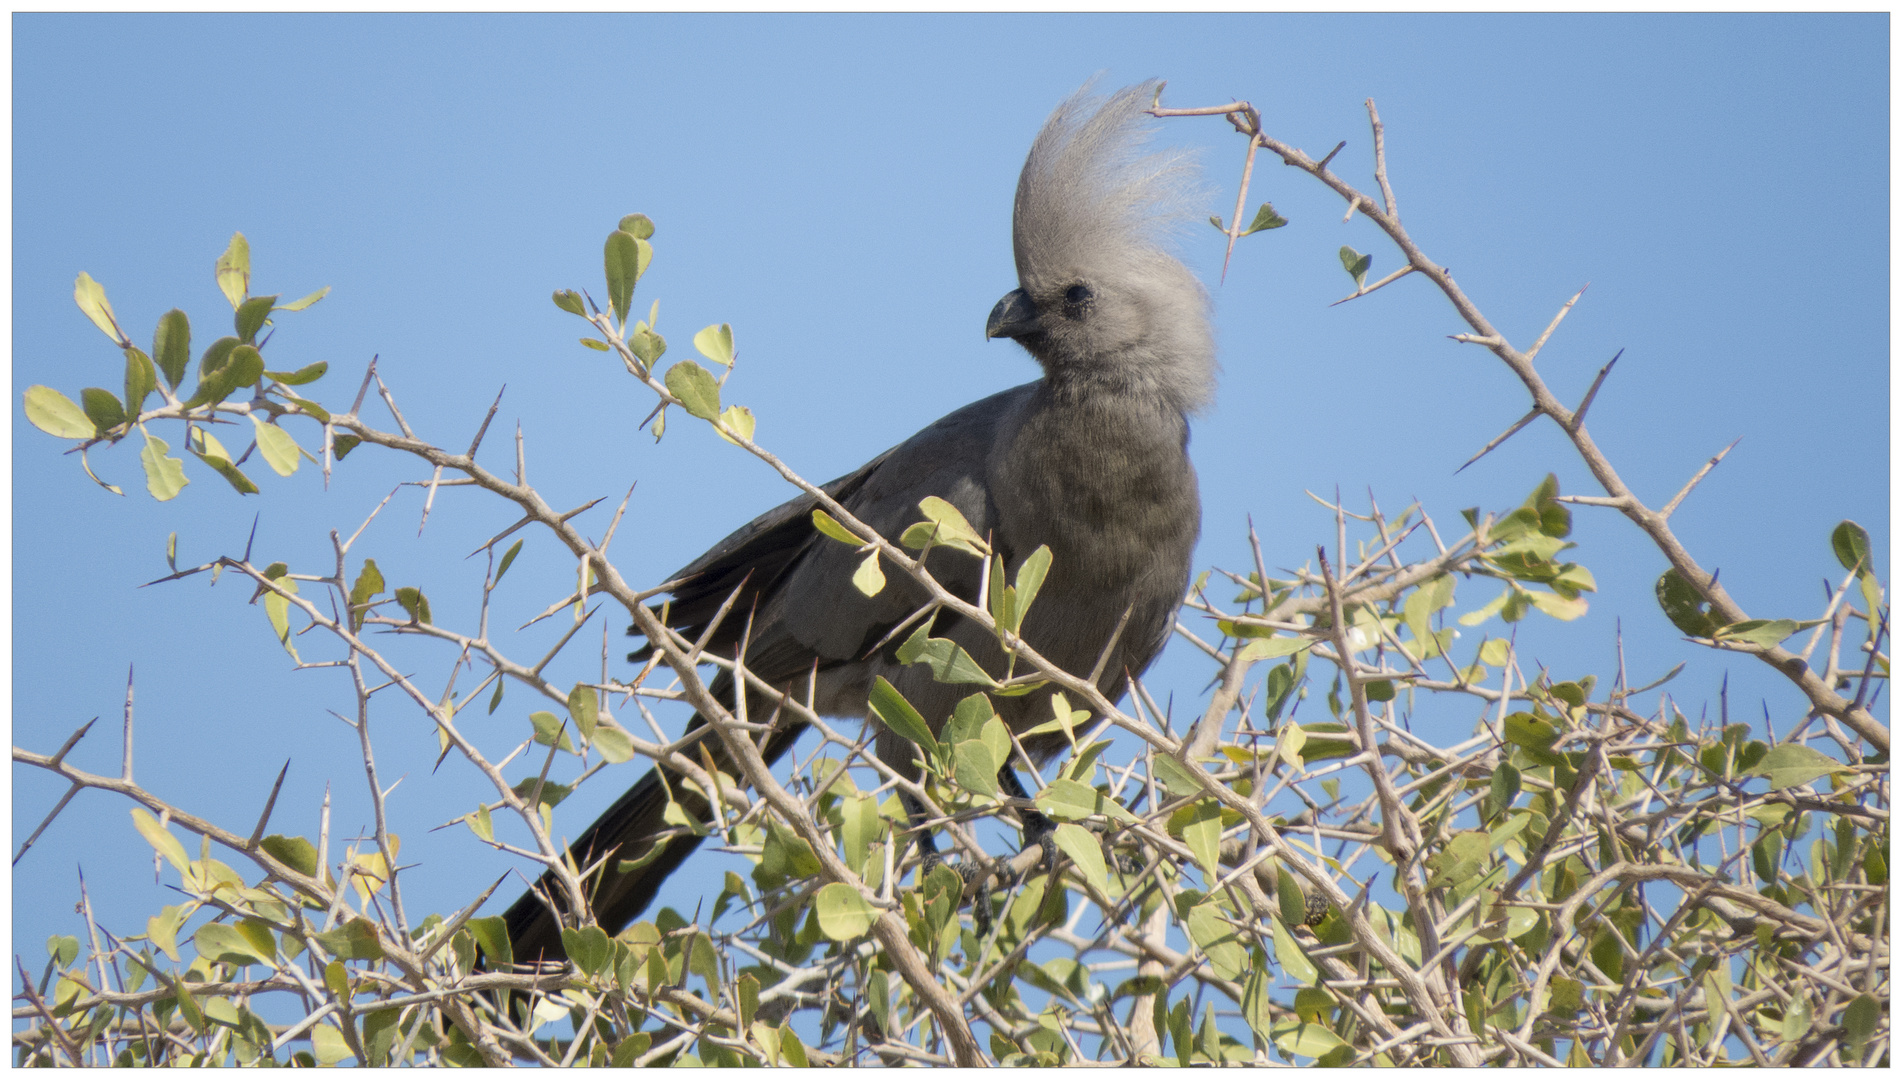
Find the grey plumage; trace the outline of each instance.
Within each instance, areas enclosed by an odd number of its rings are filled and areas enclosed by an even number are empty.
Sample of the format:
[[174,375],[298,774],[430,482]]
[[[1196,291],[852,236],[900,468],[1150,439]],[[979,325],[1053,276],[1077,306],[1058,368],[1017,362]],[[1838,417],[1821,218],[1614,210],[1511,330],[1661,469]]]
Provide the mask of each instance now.
[[[1017,339],[1043,367],[1044,378],[982,399],[949,415],[825,489],[863,521],[894,541],[919,515],[918,502],[934,495],[953,503],[1014,569],[1037,546],[1050,545],[1054,563],[1021,633],[1042,655],[1075,674],[1089,674],[1127,611],[1129,616],[1098,683],[1113,701],[1162,649],[1185,589],[1200,516],[1195,474],[1187,455],[1188,417],[1211,399],[1216,365],[1205,292],[1167,247],[1168,228],[1181,218],[1193,169],[1182,156],[1143,153],[1144,114],[1157,85],[1145,82],[1099,101],[1080,92],[1055,110],[1034,142],[1017,186],[1013,235],[1019,285],[991,313],[985,336]],[[894,642],[871,650],[927,599],[920,585],[894,573],[879,596],[866,597],[850,583],[859,556],[852,547],[818,535],[809,521],[814,501],[804,495],[760,516],[674,575],[673,624],[692,639],[702,633],[723,601],[738,588],[736,612],[715,631],[708,649],[731,656],[752,613],[746,664],[754,673],[803,697],[815,672],[817,711],[846,718],[866,715],[866,694],[877,675],[891,681],[935,727],[973,687],[934,682],[926,665],[899,665]],[[657,769],[636,784],[573,845],[582,866],[618,847],[618,859],[638,859],[663,835],[666,794]],[[655,860],[624,875],[609,869],[592,885],[595,919],[612,933],[633,919],[697,841],[673,837]],[[560,955],[559,927],[531,892],[507,913],[516,959]],[[937,547],[926,565],[947,589],[969,600],[978,596],[982,563],[965,553]],[[990,632],[941,613],[932,634],[954,639],[990,671],[1002,672],[1004,659]],[[1051,713],[1046,693],[993,700],[1000,715],[1017,731],[1039,724]],[[899,736],[881,731],[878,754],[892,767],[911,771],[914,748]],[[768,737],[762,753],[771,762],[797,738],[798,726],[786,721]],[[1026,739],[1026,750],[1040,762],[1066,744],[1062,735]],[[676,800],[704,818],[707,809],[684,784],[668,779]],[[717,698],[732,703],[733,681],[722,673],[710,687]],[[747,704],[755,720],[772,714],[771,700],[755,694]],[[726,764],[717,740],[707,739],[717,763]]]

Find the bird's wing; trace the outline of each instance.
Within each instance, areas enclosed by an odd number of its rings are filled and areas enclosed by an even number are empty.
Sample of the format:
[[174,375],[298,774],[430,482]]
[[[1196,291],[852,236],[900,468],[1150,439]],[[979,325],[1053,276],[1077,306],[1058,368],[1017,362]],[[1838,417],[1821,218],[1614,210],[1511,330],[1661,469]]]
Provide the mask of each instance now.
[[[749,662],[765,677],[776,678],[800,673],[816,658],[823,664],[855,660],[927,599],[922,589],[889,565],[886,587],[875,596],[865,596],[851,581],[864,557],[856,547],[819,535],[810,517],[817,500],[804,494],[754,519],[672,577],[682,583],[675,589],[670,622],[696,638],[729,594],[741,588],[733,613],[712,640],[713,648],[730,648],[745,629],[748,611],[754,612]],[[894,543],[909,525],[923,519],[918,503],[933,494],[957,506],[980,536],[993,529],[995,516],[984,475],[999,425],[1029,398],[1035,382],[996,394],[951,413],[854,472],[824,485],[824,489],[856,516]],[[931,570],[952,591],[975,597],[982,566],[977,558],[942,547],[927,557]]]

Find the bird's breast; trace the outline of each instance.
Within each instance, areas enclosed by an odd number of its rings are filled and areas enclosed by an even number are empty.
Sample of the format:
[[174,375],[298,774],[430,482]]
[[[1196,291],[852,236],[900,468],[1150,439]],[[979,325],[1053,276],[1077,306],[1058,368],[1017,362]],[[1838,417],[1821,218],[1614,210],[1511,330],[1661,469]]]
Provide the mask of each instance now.
[[1049,409],[1029,417],[1004,445],[1005,452],[994,463],[992,483],[1009,497],[998,500],[1000,538],[1021,557],[1043,543],[1052,547],[1054,573],[1117,589],[1138,578],[1174,577],[1185,571],[1199,530],[1200,511],[1195,472],[1186,452],[1186,422],[1179,413],[1137,402],[1096,401],[1082,407]]

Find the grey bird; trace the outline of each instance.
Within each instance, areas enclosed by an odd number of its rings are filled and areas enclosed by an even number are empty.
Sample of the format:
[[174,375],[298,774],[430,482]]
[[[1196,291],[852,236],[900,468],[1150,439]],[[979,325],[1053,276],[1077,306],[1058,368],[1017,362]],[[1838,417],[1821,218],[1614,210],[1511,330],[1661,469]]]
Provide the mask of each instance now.
[[[1043,377],[954,411],[823,490],[891,541],[920,518],[919,501],[933,495],[952,503],[1004,559],[1009,573],[1042,544],[1052,551],[1051,570],[1020,632],[1026,642],[1063,669],[1087,677],[1108,648],[1097,685],[1113,702],[1163,649],[1187,585],[1201,518],[1196,476],[1188,455],[1189,417],[1211,401],[1216,368],[1206,292],[1169,250],[1168,233],[1184,214],[1196,172],[1186,156],[1144,152],[1145,112],[1160,86],[1150,81],[1097,100],[1086,87],[1054,110],[1030,149],[1015,194],[1013,238],[1018,284],[990,312],[985,337],[1015,339],[1041,364]],[[897,573],[875,597],[852,585],[857,549],[818,534],[810,518],[815,500],[803,495],[759,516],[675,574],[670,625],[696,641],[735,591],[738,600],[707,642],[709,652],[732,657],[746,638],[745,667],[827,716],[864,717],[875,677],[889,680],[936,730],[973,686],[935,682],[927,664],[900,664],[888,635],[929,600],[921,585]],[[612,934],[634,920],[699,840],[662,820],[669,796],[705,821],[710,809],[688,784],[658,768],[638,781],[571,846],[580,867],[611,855],[588,885],[596,923]],[[515,960],[562,957],[559,922],[542,895],[561,905],[560,892],[547,877],[506,915]],[[927,557],[927,568],[950,592],[975,602],[984,563],[965,552],[938,546]],[[939,613],[931,634],[952,639],[993,674],[1005,669],[994,635],[970,621]],[[992,699],[1003,721],[1021,733],[1052,715],[1048,692]],[[881,729],[876,752],[888,766],[915,777],[914,744]],[[804,725],[781,713],[761,752],[770,763],[790,748]],[[1025,751],[1040,764],[1068,743],[1060,732],[1025,738]],[[775,714],[772,697],[750,691],[747,714],[756,720]],[[734,680],[722,671],[709,690],[731,708]],[[737,774],[715,738],[701,741],[724,771]],[[997,779],[1013,795],[1023,790],[1008,764]],[[1024,814],[1027,841],[1048,824]]]

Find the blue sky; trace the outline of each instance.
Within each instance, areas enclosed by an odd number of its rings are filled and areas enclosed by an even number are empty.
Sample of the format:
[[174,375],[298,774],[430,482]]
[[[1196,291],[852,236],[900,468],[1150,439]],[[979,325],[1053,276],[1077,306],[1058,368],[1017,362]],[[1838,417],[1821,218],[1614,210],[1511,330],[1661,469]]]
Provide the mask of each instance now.
[[[983,16],[193,17],[16,15],[13,20],[13,698],[15,743],[48,752],[90,716],[117,725],[128,664],[138,666],[138,779],[192,811],[247,832],[283,760],[293,762],[273,829],[313,834],[327,780],[339,839],[369,822],[353,735],[323,710],[351,701],[337,672],[294,672],[239,584],[136,587],[162,575],[165,535],[178,532],[181,565],[241,551],[256,516],[258,555],[313,573],[331,566],[328,529],[348,534],[412,467],[365,453],[342,464],[328,493],[310,467],[244,499],[193,461],[190,488],[168,505],[146,497],[132,446],[94,453],[93,467],[130,494],[104,493],[19,411],[27,385],[118,387],[122,361],[70,300],[76,272],[98,278],[136,342],[174,305],[190,313],[200,349],[229,317],[211,268],[234,229],[251,240],[254,293],[332,294],[279,324],[270,366],[332,365],[312,396],[345,408],[372,353],[418,433],[460,448],[504,383],[508,386],[486,453],[502,468],[516,422],[525,432],[530,478],[558,506],[636,490],[615,548],[625,575],[652,583],[791,491],[765,468],[697,426],[679,422],[660,445],[635,428],[651,403],[547,298],[554,288],[600,289],[601,238],[625,212],[654,218],[658,256],[638,295],[682,356],[702,325],[731,322],[741,355],[726,396],[759,414],[759,439],[814,481],[846,472],[952,408],[1036,375],[1020,348],[981,339],[985,314],[1014,283],[1008,235],[1012,186],[1030,140],[1052,106],[1097,72],[1109,87],[1159,75],[1175,107],[1252,100],[1271,134],[1317,154],[1346,139],[1337,170],[1371,191],[1366,97],[1380,105],[1403,220],[1515,343],[1528,344],[1579,286],[1593,286],[1539,359],[1547,380],[1574,402],[1615,351],[1626,353],[1591,412],[1592,431],[1630,485],[1655,507],[1732,439],[1743,440],[1672,521],[1682,540],[1755,617],[1814,617],[1835,567],[1827,533],[1843,517],[1869,527],[1885,571],[1889,552],[1889,24],[1886,16]],[[1269,198],[1292,225],[1243,242],[1220,283],[1221,237],[1201,226],[1184,252],[1214,295],[1224,371],[1218,403],[1193,432],[1205,510],[1198,564],[1245,568],[1251,514],[1270,566],[1300,565],[1334,528],[1303,488],[1396,511],[1416,497],[1443,523],[1468,506],[1509,509],[1549,470],[1568,492],[1597,493],[1555,428],[1537,424],[1463,474],[1454,469],[1526,410],[1525,393],[1490,354],[1446,340],[1465,327],[1417,277],[1350,304],[1336,249],[1371,251],[1375,278],[1399,265],[1393,249],[1317,184],[1263,156],[1250,206]],[[1601,587],[1585,620],[1525,624],[1520,642],[1562,677],[1610,671],[1620,629],[1635,682],[1691,660],[1672,688],[1693,716],[1728,676],[1732,709],[1785,733],[1802,717],[1800,698],[1758,665],[1685,646],[1650,599],[1664,560],[1623,520],[1581,510],[1574,538]],[[37,970],[47,934],[78,933],[76,863],[105,926],[132,934],[165,901],[123,801],[84,794],[14,871],[14,948]],[[473,808],[485,785],[458,762],[433,770],[435,739],[416,712],[391,704],[373,719],[410,881],[410,913],[452,909],[509,868],[463,830],[426,831]],[[469,620],[482,569],[462,556],[513,519],[492,501],[446,491],[419,540],[420,494],[405,488],[365,541],[392,584],[422,584],[441,622]],[[497,626],[516,626],[571,587],[573,566],[533,536],[498,600]],[[1244,144],[1219,118],[1163,124],[1159,142],[1202,148],[1213,213],[1230,214]],[[1149,679],[1186,709],[1207,682],[1207,663],[1178,646]],[[12,794],[16,846],[64,788],[17,768]],[[526,693],[470,728],[495,749],[522,737]],[[622,788],[606,776],[562,809],[571,836]],[[116,725],[75,751],[82,768],[118,769]],[[599,676],[600,616],[567,662],[569,679]],[[1415,718],[1452,741],[1472,722],[1464,715]],[[707,874],[662,895],[690,911]],[[418,671],[443,668],[440,652],[398,649]],[[519,652],[538,655],[546,625],[520,636]]]

